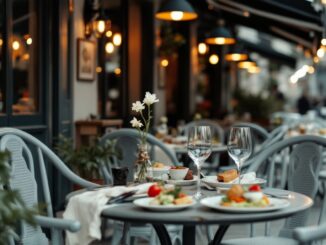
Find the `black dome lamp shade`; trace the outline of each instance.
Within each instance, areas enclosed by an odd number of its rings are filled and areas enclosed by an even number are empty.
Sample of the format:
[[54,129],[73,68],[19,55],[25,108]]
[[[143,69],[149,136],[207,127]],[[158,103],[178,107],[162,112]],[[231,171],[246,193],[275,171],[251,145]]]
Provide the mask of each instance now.
[[242,50],[239,46],[234,46],[229,53],[226,54],[225,59],[228,61],[244,61],[248,59],[248,54]]
[[218,26],[210,32],[208,36],[205,40],[205,41],[207,44],[216,45],[230,45],[235,43],[236,41],[234,37],[232,36],[230,32],[226,27],[222,26]]
[[168,0],[164,2],[163,2],[160,9],[159,10],[156,14],[156,18],[161,20],[172,21],[188,21],[196,19],[198,16],[191,5],[185,0]]

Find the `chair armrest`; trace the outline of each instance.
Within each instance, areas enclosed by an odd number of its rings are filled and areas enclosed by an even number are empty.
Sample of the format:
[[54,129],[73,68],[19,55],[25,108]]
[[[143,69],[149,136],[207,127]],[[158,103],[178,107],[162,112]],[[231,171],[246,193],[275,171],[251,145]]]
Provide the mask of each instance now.
[[293,233],[293,237],[297,240],[301,242],[308,242],[320,240],[326,238],[326,224],[322,224],[324,225],[315,226],[311,226],[307,227],[296,228]]
[[36,223],[42,227],[50,228],[54,228],[62,230],[67,230],[71,232],[76,232],[80,230],[80,222],[75,220],[71,220],[59,218],[49,217],[37,215],[36,214],[35,219]]

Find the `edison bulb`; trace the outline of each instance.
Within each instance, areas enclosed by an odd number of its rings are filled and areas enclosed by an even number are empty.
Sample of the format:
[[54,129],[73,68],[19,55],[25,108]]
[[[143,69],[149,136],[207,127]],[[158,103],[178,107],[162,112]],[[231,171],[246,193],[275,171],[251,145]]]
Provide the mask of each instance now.
[[209,59],[210,64],[214,65],[218,63],[219,62],[219,58],[218,55],[214,54],[210,56]]
[[182,13],[184,12],[178,11],[172,11],[170,14],[172,20],[177,21],[183,20],[182,19],[184,14]]
[[198,50],[199,54],[205,54],[207,51],[207,45],[204,43],[199,43],[198,46]]
[[109,42],[105,45],[105,49],[108,54],[112,54],[114,51],[114,47],[113,43]]

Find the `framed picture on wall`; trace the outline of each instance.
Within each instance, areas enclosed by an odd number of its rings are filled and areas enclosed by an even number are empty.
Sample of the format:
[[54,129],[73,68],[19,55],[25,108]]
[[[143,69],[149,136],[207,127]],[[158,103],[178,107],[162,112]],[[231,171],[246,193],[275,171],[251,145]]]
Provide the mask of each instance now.
[[96,61],[96,46],[95,42],[89,40],[83,39],[78,39],[77,42],[77,79],[83,81],[94,81],[95,77]]

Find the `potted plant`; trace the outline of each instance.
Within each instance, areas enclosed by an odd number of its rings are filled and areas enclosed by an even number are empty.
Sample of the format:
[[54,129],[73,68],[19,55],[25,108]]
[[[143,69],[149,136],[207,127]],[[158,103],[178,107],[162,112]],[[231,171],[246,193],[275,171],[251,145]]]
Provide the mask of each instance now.
[[60,135],[58,141],[55,148],[57,153],[62,160],[75,172],[81,177],[98,184],[104,184],[103,178],[101,178],[100,171],[100,165],[104,163],[109,161],[109,158],[114,156],[120,158],[121,155],[119,150],[115,148],[114,142],[110,141],[106,141],[104,145],[100,144],[98,139],[92,144],[88,145],[84,145],[77,149],[74,147],[73,140],[62,135]]
[[10,237],[19,240],[18,236],[15,232],[18,223],[24,221],[30,224],[34,225],[35,223],[33,216],[37,213],[36,209],[27,208],[22,198],[17,190],[12,190],[8,188],[10,181],[10,165],[8,164],[9,154],[8,152],[0,152],[0,186],[4,188],[0,188],[0,244],[8,244]]

